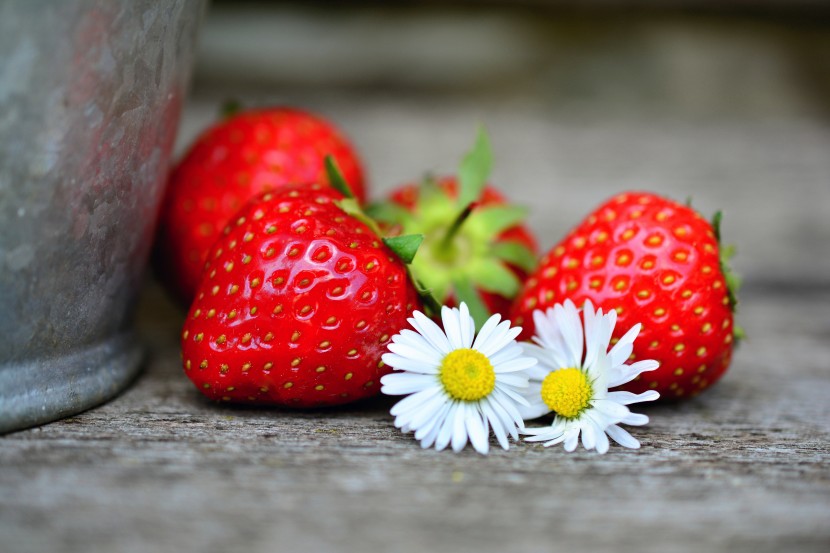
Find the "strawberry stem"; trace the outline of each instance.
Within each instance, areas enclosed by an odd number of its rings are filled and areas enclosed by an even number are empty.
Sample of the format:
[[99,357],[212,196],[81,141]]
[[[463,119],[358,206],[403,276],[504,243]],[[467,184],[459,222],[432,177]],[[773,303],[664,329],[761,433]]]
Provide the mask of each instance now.
[[236,115],[242,111],[243,107],[242,103],[238,99],[234,98],[230,98],[225,100],[221,106],[220,111],[220,117],[223,119],[228,119]]
[[452,244],[454,239],[457,235],[466,220],[468,219],[472,212],[473,208],[473,203],[470,203],[461,211],[447,230],[439,244],[438,251],[444,253],[448,253],[452,251]]

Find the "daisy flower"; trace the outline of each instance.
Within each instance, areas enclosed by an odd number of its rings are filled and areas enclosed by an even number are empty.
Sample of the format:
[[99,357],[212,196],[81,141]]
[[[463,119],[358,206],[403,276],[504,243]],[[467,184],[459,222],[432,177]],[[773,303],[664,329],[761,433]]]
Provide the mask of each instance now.
[[382,360],[397,371],[382,377],[382,392],[389,395],[408,395],[391,408],[395,426],[406,432],[414,431],[414,438],[420,441],[423,448],[442,450],[451,444],[453,451],[461,451],[469,441],[478,453],[485,454],[489,451],[490,428],[503,449],[508,449],[508,433],[515,441],[524,426],[518,406],[529,406],[521,393],[528,385],[526,370],[536,364],[536,359],[525,355],[515,339],[521,331],[519,327],[511,328],[509,321],[500,322],[500,315],[492,315],[475,337],[475,325],[466,304],[462,302],[458,308],[442,307],[441,314],[444,330],[418,310],[408,321],[415,330],[404,329],[393,337]]
[[544,312],[537,310],[533,315],[536,329],[535,344],[525,343],[524,348],[526,354],[538,360],[538,365],[529,370],[530,383],[525,395],[530,406],[519,408],[525,420],[536,418],[552,411],[556,416],[549,427],[524,429],[524,433],[530,435],[526,440],[544,442],[545,447],[564,442],[565,451],[576,450],[581,433],[582,445],[588,450],[596,448],[598,453],[605,453],[609,447],[608,436],[624,447],[639,448],[640,443],[618,424],[643,425],[649,421],[647,416],[629,412],[628,404],[659,399],[659,393],[653,390],[638,394],[622,391],[607,391],[611,388],[631,381],[643,372],[656,369],[659,365],[655,360],[644,360],[631,364],[626,364],[633,349],[633,343],[641,328],[640,324],[635,325],[608,351],[609,344],[616,321],[616,312],[612,310],[604,315],[601,309],[595,312],[591,301],[586,301],[583,310],[584,327],[578,310],[569,299],[563,304],[558,304]]

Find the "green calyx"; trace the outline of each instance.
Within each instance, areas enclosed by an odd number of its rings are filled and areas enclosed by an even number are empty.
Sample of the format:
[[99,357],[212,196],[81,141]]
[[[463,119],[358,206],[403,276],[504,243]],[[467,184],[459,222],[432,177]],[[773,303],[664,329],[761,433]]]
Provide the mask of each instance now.
[[439,313],[441,307],[428,289],[412,275],[411,266],[424,239],[423,234],[406,234],[390,237],[384,237],[376,219],[367,214],[358,202],[334,159],[331,155],[326,155],[324,162],[330,184],[345,197],[334,202],[344,212],[362,222],[373,232],[382,239],[383,243],[406,265],[410,278],[424,305],[427,312],[431,315]]
[[[333,157],[329,155],[324,160],[327,173],[331,186],[340,192],[345,197],[334,202],[342,211],[365,224],[373,232],[381,238],[383,234],[375,219],[366,214],[356,199]],[[419,247],[424,239],[423,235],[415,234],[400,235],[402,236],[382,238],[383,242],[407,265],[411,264]]]
[[[724,276],[726,283],[729,306],[734,314],[737,310],[738,301],[737,295],[742,283],[740,276],[731,268],[730,263],[737,251],[734,245],[724,245],[721,240],[721,233],[722,211],[717,211],[713,216],[711,223],[719,249],[719,263],[721,272]],[[736,345],[746,337],[745,331],[739,325],[733,325],[733,340]]]
[[368,210],[379,221],[398,228],[404,234],[415,234],[425,236],[418,254],[413,260],[410,268],[416,280],[432,292],[439,303],[446,303],[451,296],[467,304],[476,323],[480,327],[491,314],[481,298],[480,291],[492,293],[511,298],[518,293],[521,283],[508,264],[530,272],[536,262],[534,253],[520,242],[498,240],[504,231],[521,223],[526,216],[526,209],[504,205],[482,206],[477,204],[481,197],[492,165],[492,154],[486,133],[481,130],[471,151],[465,155],[459,168],[457,195],[451,195],[432,179],[427,179],[419,188],[417,202],[411,211],[393,202],[377,203]]

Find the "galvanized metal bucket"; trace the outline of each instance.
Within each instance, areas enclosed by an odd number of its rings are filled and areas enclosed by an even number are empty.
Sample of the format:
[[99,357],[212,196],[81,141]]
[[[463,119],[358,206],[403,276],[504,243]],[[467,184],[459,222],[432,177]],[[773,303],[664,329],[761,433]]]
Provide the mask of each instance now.
[[85,410],[114,396],[138,373],[142,353],[131,328],[133,309],[151,244],[171,150],[193,58],[197,28],[204,10],[204,0],[84,0],[36,1],[0,0],[0,433],[44,423]]

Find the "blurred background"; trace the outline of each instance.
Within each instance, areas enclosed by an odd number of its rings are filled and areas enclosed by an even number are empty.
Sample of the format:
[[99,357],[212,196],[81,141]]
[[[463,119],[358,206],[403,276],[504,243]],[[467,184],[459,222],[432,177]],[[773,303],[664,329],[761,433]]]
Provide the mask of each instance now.
[[196,134],[216,118],[221,102],[235,97],[247,105],[288,104],[306,107],[333,119],[351,137],[362,154],[376,198],[399,183],[417,178],[427,171],[453,172],[461,155],[471,146],[478,124],[487,125],[497,158],[492,180],[515,201],[532,207],[530,222],[545,250],[554,244],[596,204],[623,189],[647,189],[684,201],[688,196],[705,215],[724,209],[724,239],[740,246],[735,265],[752,287],[821,287],[830,284],[830,70],[830,2],[804,0],[656,0],[628,1],[604,0],[332,2],[240,2],[214,0],[203,27],[196,70],[177,145],[179,156]]

